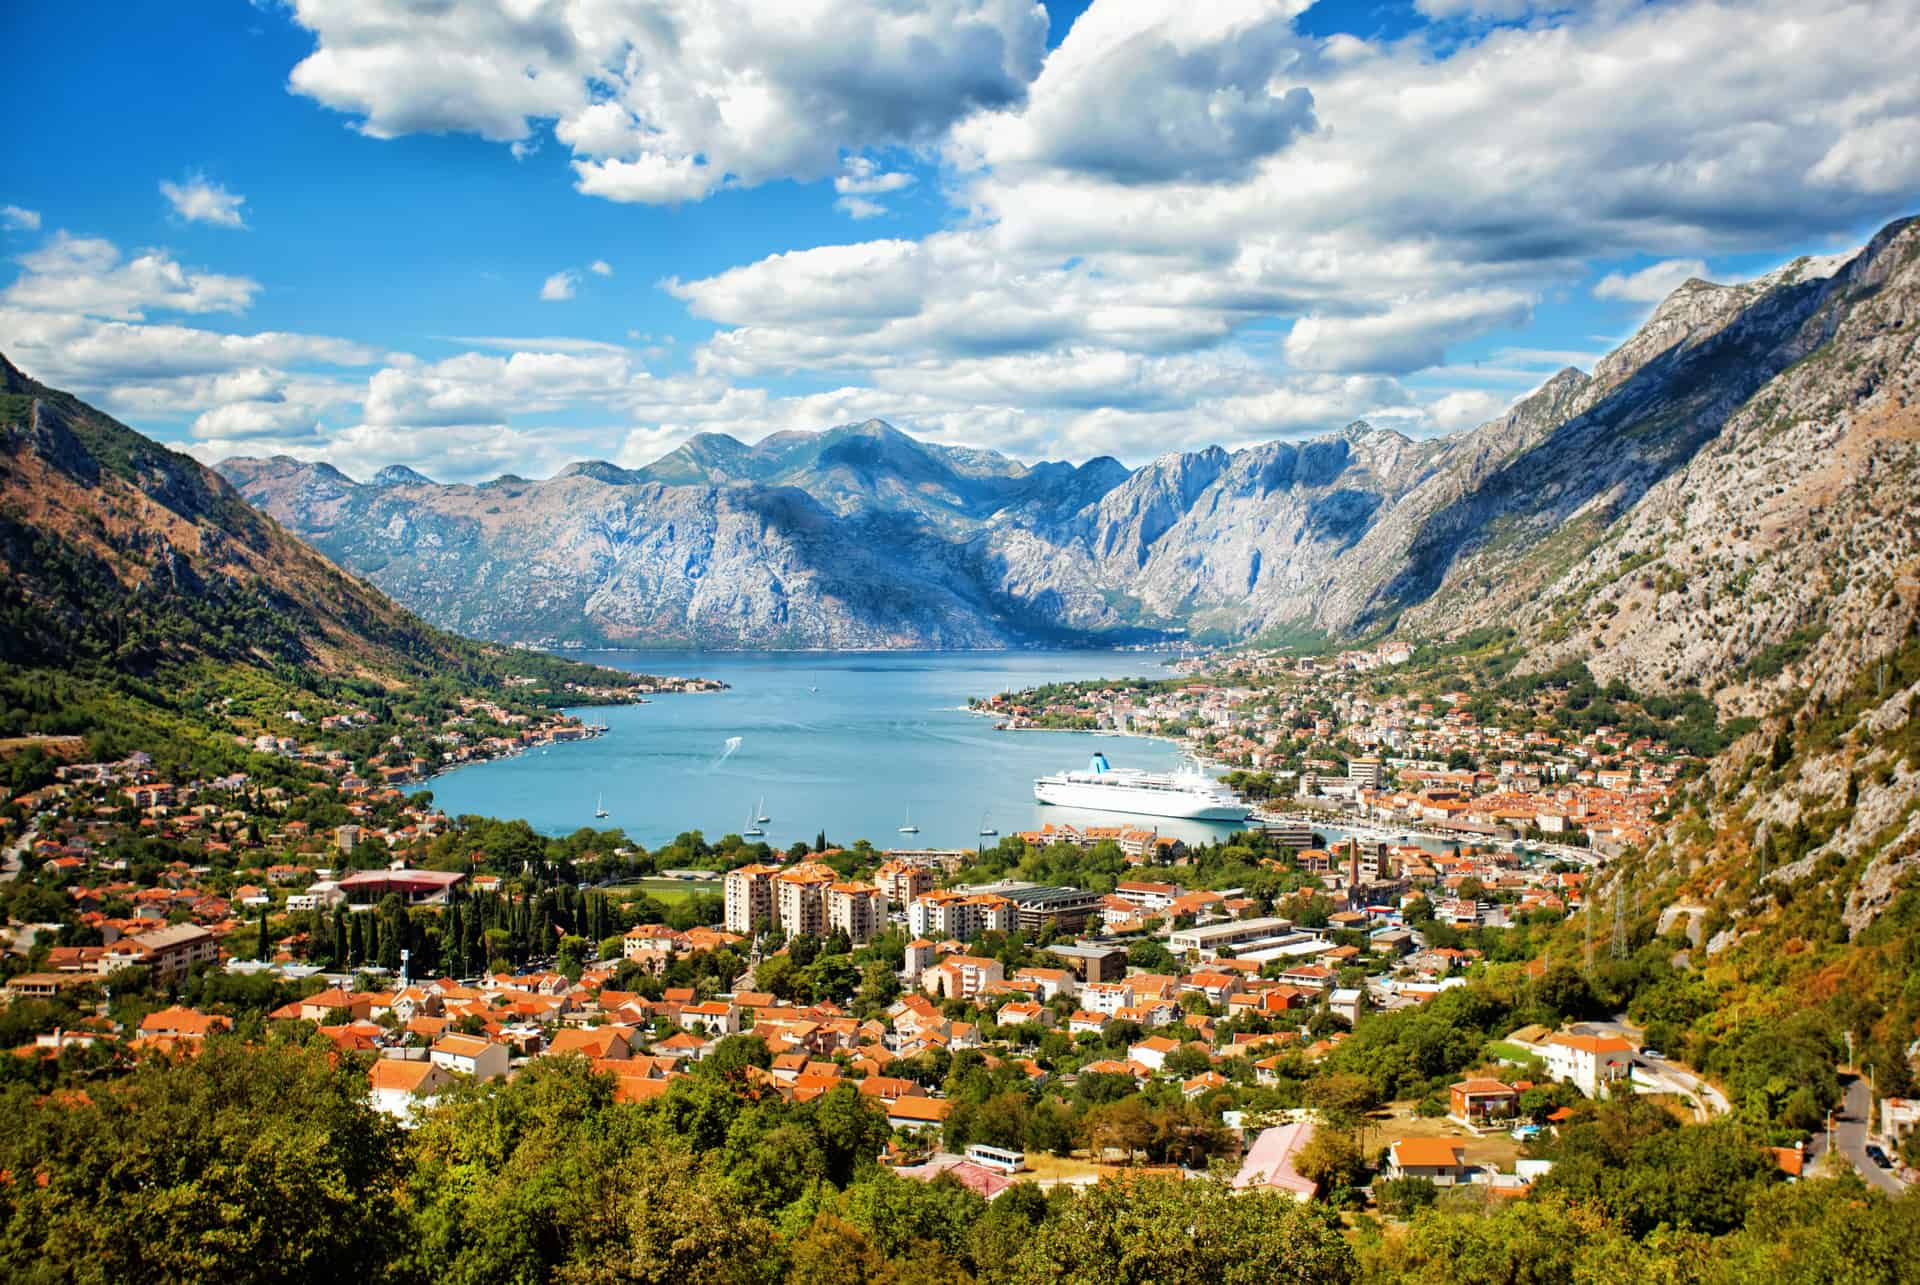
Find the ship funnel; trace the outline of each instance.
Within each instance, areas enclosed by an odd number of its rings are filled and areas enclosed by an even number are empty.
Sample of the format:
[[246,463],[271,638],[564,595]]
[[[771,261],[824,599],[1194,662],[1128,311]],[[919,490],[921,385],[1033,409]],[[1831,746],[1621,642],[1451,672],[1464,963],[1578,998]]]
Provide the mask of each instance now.
[[1095,753],[1092,757],[1090,763],[1090,770],[1095,773],[1103,773],[1110,770],[1109,764],[1103,753]]

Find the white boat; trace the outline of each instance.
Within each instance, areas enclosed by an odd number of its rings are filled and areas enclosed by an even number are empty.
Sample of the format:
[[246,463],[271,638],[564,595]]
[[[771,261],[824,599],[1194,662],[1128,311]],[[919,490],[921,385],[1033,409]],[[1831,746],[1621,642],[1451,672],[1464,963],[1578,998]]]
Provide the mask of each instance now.
[[991,826],[989,814],[983,814],[979,836],[984,837],[996,837],[998,833],[997,829]]
[[1173,773],[1152,773],[1136,769],[1113,769],[1103,754],[1094,754],[1087,770],[1056,773],[1035,779],[1034,796],[1041,803],[1094,810],[1205,821],[1244,821],[1252,809],[1229,788],[1207,776],[1192,762]]
[[919,827],[913,824],[911,817],[910,806],[907,810],[905,823],[898,828],[898,832],[904,834],[915,834],[919,833]]
[[608,812],[604,807],[604,795],[597,797],[595,815],[596,818],[605,818],[609,816]]
[[764,804],[764,796],[762,796],[756,806],[754,820],[755,824],[764,824],[770,821],[770,816],[766,814]]

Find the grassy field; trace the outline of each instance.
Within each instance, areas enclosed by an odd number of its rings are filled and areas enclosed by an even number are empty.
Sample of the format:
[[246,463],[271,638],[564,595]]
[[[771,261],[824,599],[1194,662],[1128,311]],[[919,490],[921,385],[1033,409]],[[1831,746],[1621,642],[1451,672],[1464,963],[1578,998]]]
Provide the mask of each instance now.
[[661,878],[644,878],[632,882],[615,885],[606,890],[611,895],[629,897],[638,893],[645,893],[660,901],[671,903],[686,900],[699,893],[722,895],[721,881],[689,881]]

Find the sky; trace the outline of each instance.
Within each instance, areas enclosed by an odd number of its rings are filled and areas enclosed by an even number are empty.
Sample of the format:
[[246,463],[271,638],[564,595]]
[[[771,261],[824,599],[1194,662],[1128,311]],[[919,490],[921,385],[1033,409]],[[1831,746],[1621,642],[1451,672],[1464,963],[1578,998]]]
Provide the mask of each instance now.
[[1361,419],[1419,437],[1472,429],[1568,364],[1588,368],[1689,276],[1735,283],[1803,254],[1844,251],[1920,205],[1920,29],[1914,4],[1839,0],[1091,0],[494,0],[122,0],[122,4],[0,6],[0,42],[17,53],[0,88],[10,159],[0,170],[0,351],[28,372],[208,461],[273,453],[328,460],[358,478],[398,462],[445,481],[547,475],[580,458],[640,466],[701,431],[742,438],[878,418],[919,436],[1035,458],[1147,460],[1169,451],[1313,436]]

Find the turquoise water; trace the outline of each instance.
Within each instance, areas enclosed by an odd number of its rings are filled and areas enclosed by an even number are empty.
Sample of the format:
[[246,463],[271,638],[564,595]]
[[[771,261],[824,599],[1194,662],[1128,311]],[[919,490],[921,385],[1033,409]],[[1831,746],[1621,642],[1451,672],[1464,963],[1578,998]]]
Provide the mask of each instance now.
[[[996,732],[992,720],[963,711],[967,697],[1076,678],[1167,675],[1160,656],[1145,653],[1020,651],[923,653],[746,653],[668,652],[572,654],[578,658],[634,671],[714,677],[732,685],[725,693],[663,695],[644,705],[581,711],[610,730],[599,739],[463,768],[434,779],[429,786],[445,811],[525,819],[543,833],[562,834],[583,826],[618,827],[650,847],[697,828],[711,839],[741,831],[764,799],[766,842],[783,847],[825,832],[837,844],[865,837],[880,847],[972,847],[984,818],[1004,835],[1050,821],[1116,825],[1127,818],[1035,804],[1031,780],[1044,773],[1081,765],[1098,749],[1115,765],[1167,771],[1180,761],[1176,746],[1147,738],[1048,732]],[[1166,820],[1134,822],[1193,840],[1231,832],[1232,828]],[[610,816],[597,822],[592,813],[601,795]],[[910,815],[918,835],[898,833]]]

